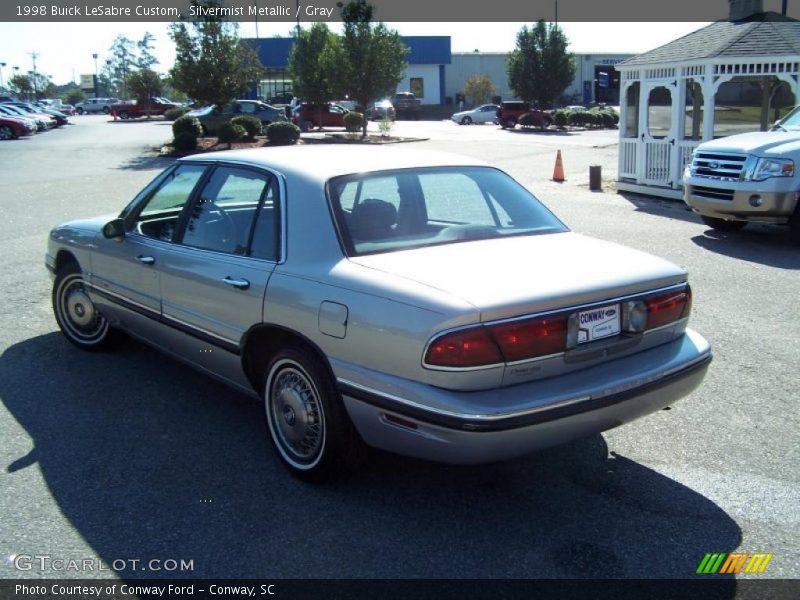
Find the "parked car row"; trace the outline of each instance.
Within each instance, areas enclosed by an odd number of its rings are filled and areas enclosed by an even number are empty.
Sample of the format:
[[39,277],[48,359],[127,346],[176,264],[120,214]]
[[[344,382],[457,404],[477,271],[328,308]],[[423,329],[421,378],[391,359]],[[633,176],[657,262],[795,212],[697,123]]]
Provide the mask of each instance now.
[[0,102],[0,140],[7,140],[27,136],[67,124],[69,122],[67,115],[61,112],[37,103],[14,101]]

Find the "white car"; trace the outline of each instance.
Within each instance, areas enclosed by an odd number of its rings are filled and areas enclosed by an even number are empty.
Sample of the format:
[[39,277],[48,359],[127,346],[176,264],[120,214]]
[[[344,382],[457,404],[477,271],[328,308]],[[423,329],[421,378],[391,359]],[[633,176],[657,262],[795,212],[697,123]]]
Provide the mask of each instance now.
[[471,110],[458,112],[451,116],[451,120],[462,125],[468,125],[474,123],[495,123],[497,116],[496,114],[499,106],[494,104],[484,104]]

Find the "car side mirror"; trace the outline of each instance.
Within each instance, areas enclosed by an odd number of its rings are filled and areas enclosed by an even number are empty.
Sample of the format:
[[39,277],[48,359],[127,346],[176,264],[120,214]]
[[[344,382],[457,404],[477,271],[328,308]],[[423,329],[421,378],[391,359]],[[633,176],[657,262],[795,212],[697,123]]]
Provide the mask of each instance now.
[[123,218],[116,218],[105,225],[102,229],[102,233],[105,238],[112,239],[122,239],[125,235],[125,226]]

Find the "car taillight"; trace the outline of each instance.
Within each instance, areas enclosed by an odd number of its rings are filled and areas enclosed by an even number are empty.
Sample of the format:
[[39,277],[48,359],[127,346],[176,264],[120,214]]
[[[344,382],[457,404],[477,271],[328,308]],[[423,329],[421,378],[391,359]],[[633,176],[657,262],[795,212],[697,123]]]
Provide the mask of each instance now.
[[690,287],[687,285],[685,289],[680,291],[671,292],[650,297],[645,299],[647,310],[647,320],[646,329],[649,330],[669,324],[689,316],[691,309],[692,297]]
[[430,345],[425,357],[425,363],[436,366],[462,368],[485,365],[503,362],[503,358],[495,342],[483,326],[471,328],[446,334],[434,340]]
[[557,315],[540,318],[527,319],[511,323],[496,325],[489,328],[501,351],[506,360],[510,362],[548,355],[563,352],[566,347],[568,323],[568,315]]

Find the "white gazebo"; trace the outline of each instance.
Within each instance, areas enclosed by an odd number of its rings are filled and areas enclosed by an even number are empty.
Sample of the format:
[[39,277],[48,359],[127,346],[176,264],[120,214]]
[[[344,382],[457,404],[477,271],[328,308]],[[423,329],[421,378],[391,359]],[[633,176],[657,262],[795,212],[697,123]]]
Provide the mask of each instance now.
[[794,104],[800,104],[800,22],[775,13],[761,12],[761,0],[730,0],[731,19],[717,22],[658,48],[624,61],[615,67],[621,72],[620,103],[618,189],[678,199],[682,198],[682,174],[694,148],[703,141],[740,132],[764,130],[781,114]]

